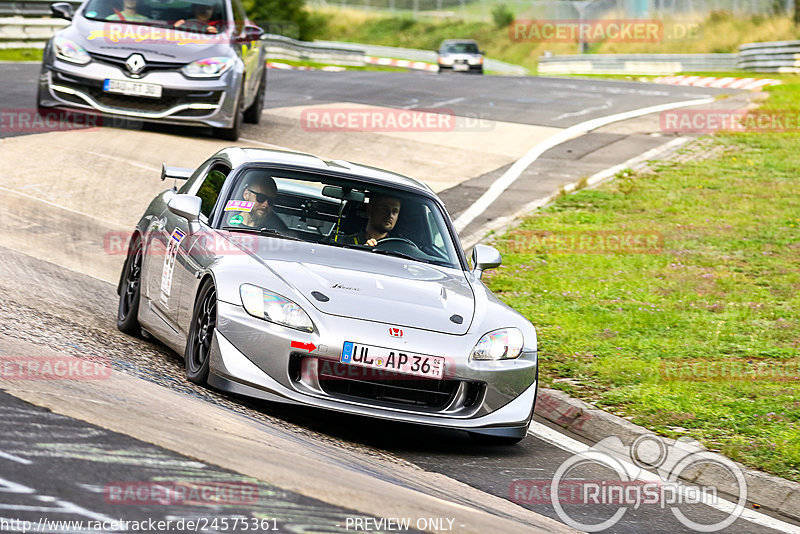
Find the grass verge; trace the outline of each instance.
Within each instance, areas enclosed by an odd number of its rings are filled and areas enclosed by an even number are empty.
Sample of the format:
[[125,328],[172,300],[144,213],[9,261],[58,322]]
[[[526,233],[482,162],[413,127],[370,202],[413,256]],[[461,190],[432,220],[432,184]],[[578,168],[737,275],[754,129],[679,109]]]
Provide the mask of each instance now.
[[[536,213],[496,241],[505,261],[499,270],[487,272],[484,279],[502,300],[527,316],[539,328],[542,382],[669,437],[689,436],[743,464],[800,482],[800,204],[800,132],[786,133],[727,133],[705,138],[697,153],[707,157],[660,164],[650,173],[623,173],[606,185],[559,198],[552,206]],[[768,88],[769,98],[762,107],[800,116],[800,77],[784,78],[784,84]],[[611,237],[653,236],[644,253],[579,253],[566,239],[592,247],[604,239],[613,248]]]
[[[545,51],[558,55],[579,53],[577,42],[525,42],[514,38],[508,27],[486,22],[464,20],[457,18],[411,18],[407,16],[389,16],[352,10],[328,8],[313,11],[317,24],[314,37],[320,39],[433,50],[446,38],[472,38],[477,40],[490,58],[521,65],[535,73],[538,59]],[[718,11],[709,13],[705,18],[691,21],[664,21],[665,28],[677,24],[690,24],[697,27],[691,36],[683,39],[665,39],[659,42],[603,42],[590,44],[588,51],[592,53],[736,53],[739,45],[748,42],[790,40],[800,38],[800,29],[794,26],[790,17],[735,17],[728,12]],[[519,12],[512,14],[521,20],[535,18]]]
[[43,56],[43,49],[23,48],[18,49],[0,49],[0,61],[41,61]]

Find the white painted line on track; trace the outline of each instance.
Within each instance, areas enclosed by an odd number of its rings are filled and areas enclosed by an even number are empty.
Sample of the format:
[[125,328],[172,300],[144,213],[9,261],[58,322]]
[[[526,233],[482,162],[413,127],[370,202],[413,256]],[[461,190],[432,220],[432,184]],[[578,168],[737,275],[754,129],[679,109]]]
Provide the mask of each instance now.
[[[589,451],[591,447],[574,439],[562,434],[558,431],[536,421],[532,421],[528,430],[528,434],[570,453],[579,454]],[[740,516],[741,519],[787,534],[800,534],[800,527],[793,525],[751,509],[744,508]],[[636,480],[648,482],[668,482],[656,474],[642,469],[625,459],[614,456],[632,478],[636,474]],[[716,502],[712,501],[703,492],[702,503],[725,513],[732,513],[735,509],[737,504],[717,496]],[[684,486],[681,485],[681,493],[684,494]]]
[[439,107],[453,104],[461,102],[465,100],[465,97],[457,97],[459,98],[454,98],[438,102],[436,102],[430,105],[430,108],[435,108]]
[[156,167],[140,163],[134,160],[97,152],[88,150],[85,150],[86,153],[99,157],[109,159],[120,162],[128,164],[146,170],[160,173],[161,169]]
[[646,107],[630,111],[602,117],[583,122],[572,126],[556,134],[539,144],[518,160],[499,178],[494,182],[480,198],[456,219],[455,224],[456,229],[459,233],[486,210],[509,187],[520,177],[522,173],[546,151],[561,143],[600,127],[616,122],[677,108],[713,103],[715,98],[704,98]]
[[0,458],[4,458],[24,465],[29,465],[33,463],[29,460],[25,459],[12,454],[7,453],[0,451]]
[[[517,219],[554,201],[559,196],[560,191],[547,196],[536,199],[522,206],[517,210],[509,215],[497,218],[487,223],[468,235],[461,237],[463,249],[468,249],[478,242],[491,231],[496,231],[511,224]],[[598,172],[586,179],[586,186],[590,187],[596,185],[613,176],[621,170],[632,167],[647,160],[657,158],[661,153],[685,144],[693,138],[680,137],[632,158],[622,163]],[[565,185],[562,189],[565,193],[569,193],[577,189],[577,182]]]

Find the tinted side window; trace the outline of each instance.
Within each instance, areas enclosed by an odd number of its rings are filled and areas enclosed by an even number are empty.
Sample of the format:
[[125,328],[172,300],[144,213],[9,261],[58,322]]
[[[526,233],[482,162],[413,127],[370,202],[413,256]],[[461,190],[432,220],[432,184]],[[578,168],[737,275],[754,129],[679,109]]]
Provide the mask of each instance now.
[[218,198],[229,171],[225,166],[215,165],[207,174],[196,194],[202,200],[201,213],[209,220],[211,213]]

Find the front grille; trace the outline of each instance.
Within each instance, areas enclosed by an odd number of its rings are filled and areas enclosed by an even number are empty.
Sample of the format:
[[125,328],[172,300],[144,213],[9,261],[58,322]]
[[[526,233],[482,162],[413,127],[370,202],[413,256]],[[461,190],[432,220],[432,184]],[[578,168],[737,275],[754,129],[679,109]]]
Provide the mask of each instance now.
[[[144,69],[133,77],[138,79],[148,72],[161,71],[176,71],[183,67],[185,63],[157,61],[146,60]],[[123,58],[91,52],[90,54],[95,61],[112,65],[120,69],[128,75],[128,69],[126,65],[127,57]]]
[[[100,105],[119,110],[153,112],[163,112],[181,104],[197,103],[217,105],[222,95],[222,91],[184,91],[164,88],[160,99],[132,96],[105,92],[102,87],[104,81],[87,79],[56,73],[54,77],[54,83],[79,91],[89,96]],[[86,105],[85,101],[79,97],[60,93],[61,97],[77,104]],[[211,112],[210,110],[186,110],[177,115],[205,115]]]
[[354,366],[333,362],[326,362],[319,367],[318,376],[320,388],[327,394],[333,397],[355,400],[367,400],[378,405],[407,408],[424,411],[459,410],[470,408],[480,401],[485,384],[459,380],[436,380],[361,368],[354,372]]

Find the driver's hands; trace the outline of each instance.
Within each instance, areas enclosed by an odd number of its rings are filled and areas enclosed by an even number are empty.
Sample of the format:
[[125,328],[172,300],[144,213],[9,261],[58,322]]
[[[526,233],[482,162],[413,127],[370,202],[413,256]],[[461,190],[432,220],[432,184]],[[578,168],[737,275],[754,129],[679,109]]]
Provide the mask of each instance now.
[[373,238],[371,238],[366,241],[365,245],[373,247],[377,245],[377,240]]

